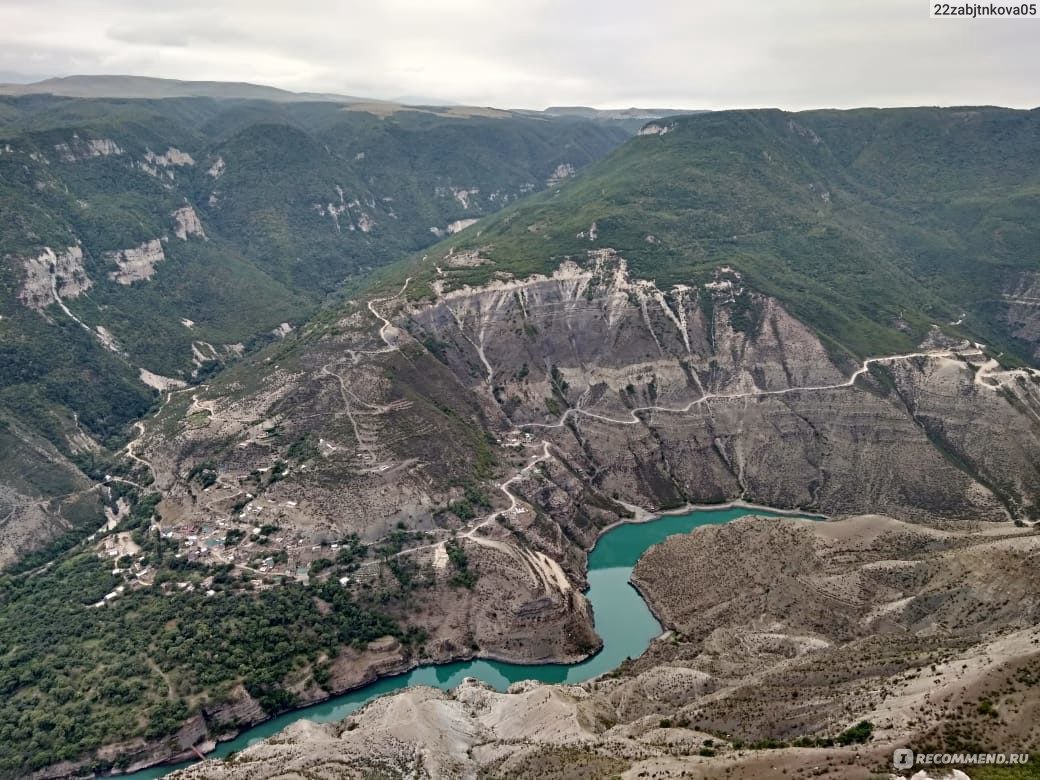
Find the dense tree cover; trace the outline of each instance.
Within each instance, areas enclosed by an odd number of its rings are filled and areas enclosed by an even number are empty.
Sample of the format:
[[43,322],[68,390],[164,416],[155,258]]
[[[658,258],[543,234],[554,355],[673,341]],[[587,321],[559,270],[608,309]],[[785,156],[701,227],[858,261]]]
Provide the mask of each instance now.
[[868,743],[872,738],[875,725],[871,722],[864,720],[850,727],[836,736],[804,736],[787,743],[771,739],[749,745],[753,749],[766,749],[789,746],[796,747],[832,747],[836,745],[843,746]]
[[75,410],[79,424],[102,441],[121,434],[128,422],[141,416],[152,406],[155,393],[138,382],[136,374],[125,363],[106,351],[96,349],[92,337],[77,324],[65,319],[52,321],[47,327],[35,328],[36,313],[16,310],[0,322],[0,355],[0,409],[23,421],[54,443],[60,445],[64,443],[69,411]]
[[[22,273],[12,260],[50,247],[82,246],[92,290],[69,304],[86,323],[104,325],[136,363],[168,376],[192,370],[192,340],[216,343],[247,342],[285,320],[299,321],[343,281],[429,244],[451,220],[490,213],[524,192],[542,188],[558,164],[580,167],[604,155],[626,137],[625,131],[592,122],[519,115],[448,117],[409,110],[381,118],[334,104],[269,104],[262,101],[166,100],[93,100],[34,96],[0,99],[0,140],[0,283],[0,310],[13,308]],[[107,278],[114,265],[103,254],[165,236],[165,259],[153,279],[126,286]],[[209,241],[173,239],[172,210],[190,203],[201,219]],[[148,159],[173,147],[192,157],[194,165],[162,165]],[[88,144],[113,141],[116,153],[95,156]],[[193,330],[184,327],[182,317],[196,322]],[[219,176],[208,173],[220,159]]]
[[[294,704],[284,685],[295,676],[307,675],[322,655],[334,656],[343,645],[362,645],[389,634],[408,644],[423,639],[375,607],[358,602],[349,591],[334,582],[311,585],[284,584],[257,591],[233,576],[229,566],[211,570],[164,553],[162,540],[141,531],[150,565],[162,569],[156,583],[170,582],[169,594],[160,595],[158,586],[124,592],[106,606],[93,606],[124,581],[92,553],[74,555],[33,576],[8,576],[0,580],[0,745],[0,776],[15,777],[58,760],[78,758],[94,747],[139,735],[157,739],[175,731],[188,716],[219,701],[239,682],[271,712]],[[177,587],[176,582],[190,583],[190,589]]]
[[491,508],[490,500],[482,488],[473,484],[466,484],[463,497],[452,502],[441,512],[450,512],[463,521],[470,521],[482,512]]

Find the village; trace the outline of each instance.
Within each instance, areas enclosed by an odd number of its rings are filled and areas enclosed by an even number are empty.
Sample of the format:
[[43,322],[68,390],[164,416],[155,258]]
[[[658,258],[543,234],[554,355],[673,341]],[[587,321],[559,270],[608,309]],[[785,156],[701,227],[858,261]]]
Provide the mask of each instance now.
[[[286,531],[297,502],[290,500],[274,501],[263,496],[253,496],[221,480],[201,490],[208,516],[202,521],[181,522],[175,517],[154,520],[149,530],[166,543],[163,548],[176,561],[184,561],[184,572],[198,571],[199,566],[231,566],[250,575],[255,588],[262,589],[286,578],[307,583],[312,565],[316,561],[336,559],[343,544],[331,540],[329,531]],[[96,546],[99,557],[112,562],[112,573],[125,581],[92,607],[110,603],[128,590],[156,585],[156,570],[147,564],[147,555],[129,530],[106,535]],[[196,584],[191,578],[160,583],[164,593],[177,589],[191,591],[202,588],[207,595],[214,595],[211,576]],[[374,568],[339,578],[345,586],[377,575]],[[118,523],[112,522],[109,529],[113,530]],[[243,496],[248,503],[240,506]]]
[[[206,463],[194,466],[186,481],[195,510],[189,514],[165,504],[148,530],[162,539],[164,554],[173,556],[175,570],[184,571],[183,578],[170,579],[168,572],[158,584],[163,592],[202,590],[208,597],[216,594],[212,576],[198,577],[204,567],[233,567],[258,590],[289,580],[307,584],[336,566],[335,578],[344,587],[359,587],[379,579],[381,556],[372,556],[356,537],[344,537],[330,528],[301,528],[299,502],[282,496],[275,500],[265,490],[288,474],[292,467],[283,460],[248,475],[231,476]],[[128,591],[157,585],[157,572],[131,530],[116,531],[127,508],[121,500],[119,512],[112,512],[95,548],[99,557],[112,563],[112,573],[124,581],[90,607],[100,607],[113,602]],[[406,532],[401,526],[372,547],[394,540],[398,546],[389,553],[393,557],[406,555],[418,566],[431,566],[436,572],[447,568],[449,560],[445,544],[451,536],[470,539],[496,517],[518,518],[528,512],[507,489],[520,473],[502,484],[511,505],[479,519],[455,533],[440,529]],[[515,429],[496,441],[500,445],[517,451],[533,445],[534,434]],[[381,472],[393,469],[393,463],[374,464],[373,469]],[[122,478],[108,476],[106,482],[128,482]],[[536,466],[544,456],[527,465],[524,471]],[[321,439],[318,444],[334,448]]]
[[[230,566],[246,575],[256,589],[263,589],[288,579],[306,584],[332,567],[333,562],[348,562],[351,572],[337,577],[340,585],[350,588],[379,578],[378,557],[363,561],[367,551],[355,538],[339,538],[328,529],[290,530],[297,502],[290,500],[277,501],[245,493],[249,503],[239,508],[234,501],[242,493],[223,482],[202,490],[207,497],[208,517],[203,521],[185,522],[165,518],[153,522],[150,531],[159,535],[175,561],[183,561],[185,574],[206,567]],[[146,552],[129,531],[120,531],[103,537],[96,545],[98,557],[112,562],[112,573],[121,577],[124,582],[91,606],[98,607],[113,602],[127,591],[156,585],[156,569],[148,564]],[[424,542],[415,552],[415,563],[442,569],[448,564],[443,541],[447,531],[410,532]],[[178,589],[192,592],[201,588],[209,597],[217,592],[211,588],[213,577],[209,576],[197,583],[188,578],[160,583],[163,593]],[[221,505],[230,505],[233,510],[222,516]]]

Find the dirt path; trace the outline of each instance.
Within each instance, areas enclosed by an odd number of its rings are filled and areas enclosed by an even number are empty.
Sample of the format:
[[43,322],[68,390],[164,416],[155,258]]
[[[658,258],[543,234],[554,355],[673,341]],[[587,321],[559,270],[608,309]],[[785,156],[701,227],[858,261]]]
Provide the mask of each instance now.
[[213,415],[215,412],[215,406],[216,402],[212,400],[207,400],[199,401],[197,393],[191,396],[192,402],[186,413],[189,416],[197,411],[203,411]]
[[[682,407],[645,406],[631,410],[629,419],[618,419],[577,408],[567,409],[555,423],[538,423],[520,424],[519,428],[550,430],[564,427],[569,416],[581,415],[613,425],[636,425],[642,422],[637,415],[644,412],[685,413],[697,406],[713,400],[741,400],[794,393],[832,390],[853,386],[859,377],[868,372],[871,365],[911,359],[917,357],[954,357],[956,352],[945,350],[911,353],[866,359],[848,379],[839,383],[727,394],[719,393],[706,393]],[[542,442],[542,451],[512,476],[498,484],[498,488],[510,501],[505,509],[492,512],[467,529],[455,533],[454,538],[461,541],[470,541],[506,554],[527,569],[548,589],[558,589],[564,592],[572,586],[558,563],[540,553],[530,553],[506,542],[478,536],[479,531],[518,507],[519,500],[509,487],[522,479],[539,464],[553,457],[548,442]],[[369,300],[367,308],[382,324],[378,333],[386,345],[382,350],[358,354],[379,354],[400,349],[389,337],[390,330],[396,328],[391,321],[377,310],[376,304],[398,298],[404,293],[410,281],[410,276],[396,296]],[[338,379],[345,408],[352,423],[359,446],[370,452],[368,445],[363,442],[353,409],[344,380],[325,365],[321,371]],[[393,558],[431,549],[442,549],[445,541],[440,540],[396,552]],[[489,383],[495,371],[478,346],[474,344],[485,366]],[[370,561],[363,565],[374,565],[379,561]],[[461,331],[463,326],[455,317]],[[367,403],[370,408],[381,409]]]
[[[346,387],[346,383],[341,375],[330,370],[331,362],[322,366],[321,372],[337,380],[345,410],[352,426],[359,449],[364,452],[362,459],[368,462],[374,462],[376,455],[370,444],[363,440],[361,429],[355,415],[364,414],[355,410],[351,402],[350,396],[359,404],[370,408],[370,414],[382,414],[401,408],[401,401],[381,406],[372,404],[361,399]],[[392,329],[396,330],[396,326],[376,309],[375,304],[395,300],[403,296],[412,278],[408,277],[401,288],[395,295],[382,298],[370,299],[367,304],[368,311],[382,323],[378,333],[386,346],[377,350],[350,351],[354,355],[371,355],[399,351],[399,347],[390,339],[388,332]]]
[[[133,424],[133,429],[137,431],[137,435],[126,444],[124,451],[129,458],[146,467],[155,479],[157,477],[157,473],[151,462],[140,456],[134,450],[134,446],[139,443],[145,434],[145,428],[143,420]],[[158,408],[152,416],[152,418],[158,417],[176,394],[196,390],[205,390],[208,386],[204,384],[196,387],[186,387],[167,391]],[[193,406],[196,402],[196,396],[192,395]],[[212,403],[210,402],[200,402],[200,409],[202,403]]]
[[126,444],[125,450],[128,457],[144,466],[152,471],[151,463],[140,457],[134,452],[133,447],[141,438],[144,434],[145,430],[142,422],[136,422],[133,427],[137,432],[137,436]]
[[[846,380],[836,383],[734,393],[706,393],[681,407],[647,406],[631,409],[627,419],[615,418],[578,408],[568,408],[555,423],[521,423],[518,428],[549,430],[563,428],[570,416],[581,415],[612,425],[635,425],[643,423],[638,414],[648,413],[682,414],[711,401],[744,400],[806,392],[820,392],[852,387],[872,366],[918,358],[957,358],[960,352],[952,350],[934,350],[868,358]],[[532,458],[517,472],[496,486],[509,500],[508,507],[490,513],[465,530],[456,531],[451,538],[464,542],[469,541],[509,556],[547,589],[568,592],[573,586],[557,562],[542,553],[523,549],[507,542],[480,536],[479,531],[517,509],[521,500],[509,489],[540,464],[552,458],[549,442],[542,442],[542,452]],[[321,373],[337,380],[343,404],[363,459],[372,462],[377,456],[363,435],[358,416],[384,414],[397,408],[397,404],[377,405],[364,401],[349,389],[343,376],[331,370],[331,362],[321,367]],[[352,356],[383,354],[400,350],[392,335],[399,330],[376,306],[397,299],[405,293],[412,278],[408,277],[398,292],[391,296],[370,299],[367,304],[368,311],[381,323],[378,333],[385,346],[377,350],[351,351]],[[436,560],[445,558],[444,538],[395,552],[391,557],[396,558],[432,549]],[[976,374],[975,382],[993,389],[993,385],[983,380],[992,376],[999,365],[990,360]],[[494,375],[494,369],[484,355],[482,333],[480,346],[473,344],[485,366],[489,385]],[[134,453],[132,441],[127,447],[127,455],[151,469],[151,465]],[[193,408],[209,409],[193,396]],[[362,566],[379,565],[381,560],[365,561]],[[143,435],[143,425],[137,423],[138,430]]]
[[475,540],[475,535],[479,529],[495,521],[502,515],[515,509],[519,503],[517,497],[509,490],[509,486],[522,478],[531,470],[540,463],[552,458],[549,442],[543,442],[543,453],[535,457],[518,472],[508,479],[498,485],[498,489],[504,493],[510,501],[510,505],[506,509],[497,511],[489,515],[465,533],[461,534],[459,538]]
[[[543,445],[543,453],[535,457],[518,472],[498,485],[498,489],[502,491],[510,500],[510,505],[505,509],[495,511],[486,516],[464,531],[459,531],[454,534],[454,538],[458,540],[467,540],[482,544],[487,541],[492,543],[484,545],[501,550],[505,543],[480,538],[476,534],[482,528],[495,521],[503,514],[515,508],[519,502],[516,496],[507,487],[521,478],[539,463],[553,457],[549,450],[549,445],[546,441]],[[426,550],[439,548],[446,544],[444,540],[436,541],[402,550],[391,556],[395,558]],[[376,565],[380,561],[368,561],[361,565]],[[508,554],[512,555],[515,553],[504,550]]]
[[353,429],[354,434],[362,460],[369,462],[374,461],[375,455],[371,448],[362,438],[360,427],[355,417],[353,408],[348,397],[348,392],[345,381],[341,375],[330,370],[328,366],[332,363],[322,366],[322,373],[336,379],[338,383],[343,404],[345,411]]
[[528,423],[517,425],[521,428],[554,429],[564,427],[569,416],[580,415],[615,425],[634,425],[643,423],[637,415],[646,412],[655,412],[679,414],[687,413],[693,408],[713,400],[739,400],[806,392],[814,392],[840,389],[853,386],[857,379],[868,371],[871,365],[910,359],[917,357],[954,357],[957,353],[947,350],[942,351],[922,352],[872,358],[863,361],[860,368],[856,371],[844,382],[824,385],[790,387],[777,390],[760,390],[737,393],[707,393],[683,406],[679,407],[649,406],[637,407],[631,410],[629,419],[617,419],[574,407],[567,409],[556,423]]
[[[865,359],[854,373],[843,382],[824,385],[806,386],[726,394],[718,393],[707,393],[682,407],[645,406],[631,410],[629,419],[617,419],[576,408],[567,409],[556,423],[544,424],[521,424],[519,428],[557,429],[565,426],[568,416],[578,414],[610,424],[621,425],[634,425],[642,422],[637,416],[640,412],[685,413],[697,406],[713,400],[747,400],[760,397],[775,396],[804,392],[816,392],[852,387],[859,378],[870,370],[870,366],[919,358],[956,358],[959,352],[949,350],[939,350],[894,355]],[[537,576],[550,587],[569,588],[570,584],[557,562],[537,552],[538,558],[529,558],[518,548],[505,542],[485,538],[477,535],[481,529],[498,520],[502,515],[515,509],[519,503],[517,496],[510,490],[510,486],[521,479],[540,463],[552,458],[549,442],[543,442],[543,451],[515,474],[498,485],[498,489],[504,493],[510,502],[508,507],[489,514],[467,530],[455,533],[455,539],[472,541],[483,546],[495,549],[513,558],[527,568],[533,568]],[[976,383],[994,389],[992,385],[981,380],[993,374],[1000,365],[991,360],[976,375]],[[441,541],[400,551],[395,557],[443,545]]]
[[375,304],[395,300],[401,297],[405,292],[413,277],[407,277],[401,289],[395,295],[382,298],[372,299],[368,301],[367,307],[374,317],[380,320],[382,324],[379,331],[379,335],[386,345],[386,348],[374,351],[362,352],[359,354],[379,354],[391,351],[398,351],[399,348],[389,339],[388,332],[391,329],[398,330],[390,320],[376,310]]
[[[453,538],[462,542],[469,541],[483,547],[492,549],[510,558],[529,576],[536,586],[547,593],[557,591],[564,594],[574,589],[559,563],[543,553],[524,549],[515,544],[478,535],[480,529],[496,521],[504,514],[516,508],[520,504],[517,496],[509,489],[510,485],[521,479],[540,463],[552,457],[549,442],[544,442],[542,453],[534,457],[518,472],[497,486],[510,500],[508,508],[492,512],[467,530],[455,532]],[[447,564],[444,539],[408,548],[395,553],[391,558],[397,558],[427,550],[433,550],[435,566],[440,558],[441,569]],[[378,565],[381,561],[365,561],[362,566]]]
[[530,550],[508,542],[477,536],[465,536],[477,545],[498,551],[511,559],[528,574],[535,586],[547,593],[558,591],[565,594],[573,588],[562,569],[556,561],[539,551]]

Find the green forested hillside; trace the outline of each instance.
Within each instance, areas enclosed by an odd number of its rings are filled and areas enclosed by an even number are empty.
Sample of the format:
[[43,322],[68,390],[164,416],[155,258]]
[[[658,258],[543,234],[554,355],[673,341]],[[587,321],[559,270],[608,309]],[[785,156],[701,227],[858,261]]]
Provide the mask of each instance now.
[[560,166],[570,173],[605,155],[627,136],[622,130],[593,122],[486,111],[430,112],[383,105],[350,106],[343,103],[181,98],[163,100],[81,99],[29,94],[0,98],[0,417],[43,435],[66,456],[78,455],[71,439],[82,433],[102,443],[114,443],[153,403],[157,394],[138,379],[139,369],[185,382],[201,379],[241,352],[267,340],[281,323],[300,324],[345,281],[434,243],[454,221],[478,218],[533,190],[543,189]]
[[435,256],[454,249],[477,249],[496,262],[453,273],[457,283],[483,280],[496,271],[545,272],[566,256],[582,257],[589,248],[611,247],[624,254],[637,274],[664,284],[704,281],[717,266],[729,265],[741,271],[756,288],[784,300],[795,314],[829,338],[837,349],[860,355],[907,349],[919,342],[932,323],[964,331],[1013,354],[1029,356],[1036,347],[1017,339],[1007,320],[1003,296],[1022,274],[1040,270],[1040,111],[971,108],[820,111],[792,114],[774,110],[721,112],[658,121],[650,127],[666,132],[641,135],[558,190],[535,196],[485,221],[479,234],[470,231],[448,242]]
[[[0,743],[11,748],[0,753],[0,778],[15,778],[62,760],[75,760],[100,746],[136,737],[158,740],[176,732],[183,720],[225,700],[239,682],[270,714],[292,706],[296,697],[282,686],[284,678],[325,679],[329,652],[355,641],[361,645],[388,634],[399,638],[411,651],[422,643],[424,634],[390,616],[412,597],[407,591],[359,601],[334,583],[308,586],[294,583],[257,592],[230,574],[230,565],[216,572],[173,556],[175,551],[156,538],[149,543],[152,567],[160,567],[168,591],[177,580],[192,586],[163,596],[151,590],[130,592],[116,605],[93,607],[122,582],[92,552],[71,556],[37,577],[0,576],[0,627],[10,642],[0,657]],[[94,770],[125,769],[129,760],[97,761]]]

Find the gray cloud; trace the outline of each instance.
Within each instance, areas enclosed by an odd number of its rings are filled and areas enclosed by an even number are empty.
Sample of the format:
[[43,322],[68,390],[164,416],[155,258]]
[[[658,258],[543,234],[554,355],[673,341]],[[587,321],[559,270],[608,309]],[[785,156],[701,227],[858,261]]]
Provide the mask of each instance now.
[[291,3],[257,0],[59,0],[0,0],[0,71],[43,73],[130,73],[188,79],[247,80],[292,89],[330,91],[383,97],[406,93],[439,96],[467,103],[530,107],[578,103],[605,106],[650,105],[715,108],[765,105],[795,108],[831,106],[988,103],[1021,106],[1038,105],[1040,20],[949,20],[928,18],[928,0],[703,0],[681,3],[670,0],[434,0],[295,0]]

